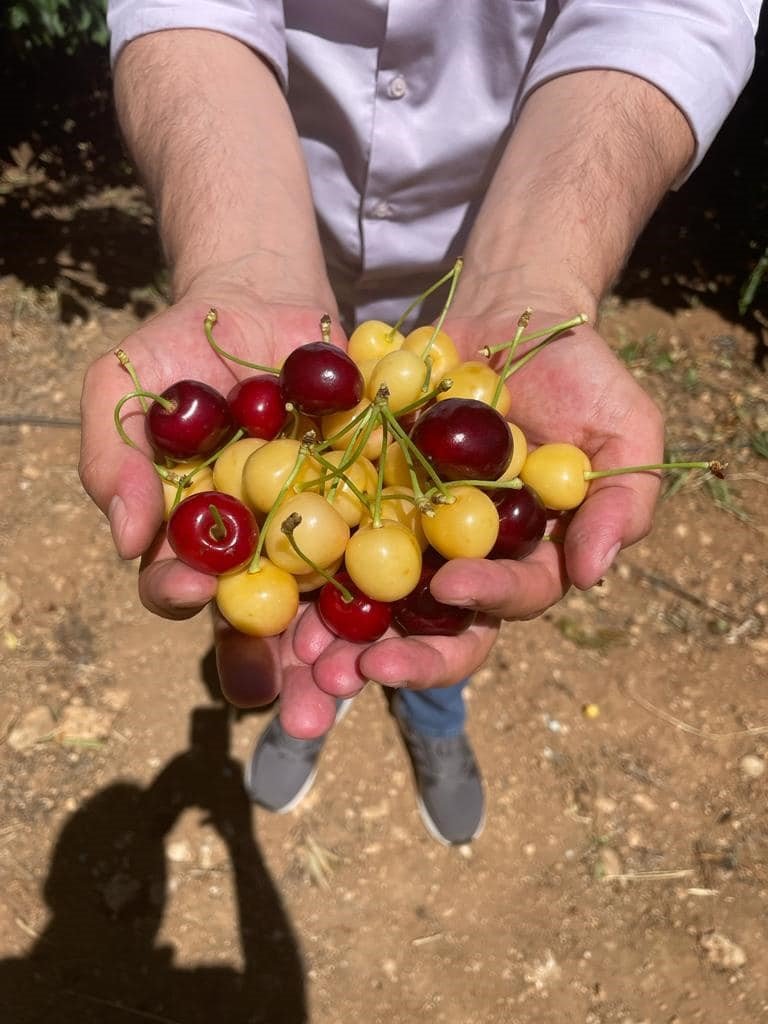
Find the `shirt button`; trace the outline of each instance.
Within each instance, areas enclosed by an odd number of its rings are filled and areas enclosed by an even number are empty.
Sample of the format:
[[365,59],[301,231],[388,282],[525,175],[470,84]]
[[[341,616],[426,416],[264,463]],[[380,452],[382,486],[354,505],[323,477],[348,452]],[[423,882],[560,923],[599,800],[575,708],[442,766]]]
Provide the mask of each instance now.
[[373,217],[380,219],[386,219],[392,217],[394,213],[394,210],[391,204],[385,201],[380,201],[373,207],[372,212]]
[[395,99],[403,98],[406,94],[407,90],[407,86],[405,78],[401,75],[397,75],[391,79],[387,87],[387,93],[390,98]]

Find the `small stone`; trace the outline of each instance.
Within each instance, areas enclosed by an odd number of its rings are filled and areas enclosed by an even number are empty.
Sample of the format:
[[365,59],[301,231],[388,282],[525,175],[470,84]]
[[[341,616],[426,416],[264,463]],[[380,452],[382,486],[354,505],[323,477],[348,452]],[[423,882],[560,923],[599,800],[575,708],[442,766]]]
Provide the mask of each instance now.
[[595,798],[594,804],[595,810],[605,815],[611,815],[616,811],[617,807],[616,801],[609,797],[605,796],[599,796]]
[[609,847],[602,847],[598,856],[596,868],[598,877],[603,878],[609,878],[623,874],[623,864],[620,856],[615,850]]
[[745,777],[753,779],[759,778],[765,773],[766,767],[764,759],[757,755],[749,754],[741,758],[739,765],[740,771]]
[[80,705],[73,702],[63,710],[57,729],[57,736],[61,742],[92,742],[106,739],[110,734],[114,718],[114,714],[94,708]]
[[700,936],[699,943],[706,956],[707,960],[718,970],[725,971],[731,971],[741,968],[746,962],[747,958],[744,950],[724,934],[712,930],[706,932]]
[[51,738],[56,730],[56,723],[50,710],[47,706],[37,706],[25,714],[14,728],[9,732],[7,742],[10,747],[19,752],[24,752],[29,750],[37,744]]
[[656,804],[647,794],[641,793],[637,793],[632,796],[633,803],[646,813],[653,813],[656,809]]

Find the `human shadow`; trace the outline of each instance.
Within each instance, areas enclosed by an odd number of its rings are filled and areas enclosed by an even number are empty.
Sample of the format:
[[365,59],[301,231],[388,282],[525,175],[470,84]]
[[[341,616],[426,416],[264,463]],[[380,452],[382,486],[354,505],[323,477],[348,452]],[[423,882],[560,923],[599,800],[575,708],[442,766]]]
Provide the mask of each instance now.
[[[230,1024],[300,1024],[308,1020],[301,954],[293,931],[261,855],[253,833],[251,807],[241,781],[241,766],[229,753],[231,709],[217,705],[200,707],[192,711],[190,748],[173,759],[145,789],[132,782],[116,782],[96,794],[68,819],[58,838],[44,892],[51,916],[48,924],[25,956],[0,961],[0,1020],[12,1024],[123,1024],[131,1019],[167,1024],[210,1024],[210,1020],[225,1020]],[[164,840],[185,808],[200,808],[228,848],[244,969],[210,964],[188,969],[174,965],[172,947],[156,944],[168,890]]]

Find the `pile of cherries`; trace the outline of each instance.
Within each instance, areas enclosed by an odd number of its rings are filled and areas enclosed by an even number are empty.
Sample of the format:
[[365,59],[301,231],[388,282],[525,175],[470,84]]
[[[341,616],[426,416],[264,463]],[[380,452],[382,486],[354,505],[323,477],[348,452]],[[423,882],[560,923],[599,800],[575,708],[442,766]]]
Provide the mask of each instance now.
[[[451,338],[438,325],[419,327],[407,335],[380,321],[366,321],[353,332],[346,351],[330,343],[330,319],[321,318],[321,339],[298,347],[275,369],[257,366],[225,396],[200,380],[180,380],[158,395],[143,391],[128,358],[120,349],[116,354],[133,378],[136,389],[122,398],[115,410],[116,427],[130,445],[119,415],[126,401],[138,399],[144,404],[146,432],[165,491],[168,540],[177,557],[199,571],[218,576],[216,602],[222,614],[238,630],[261,637],[280,634],[296,615],[301,600],[313,600],[328,629],[350,642],[371,643],[392,627],[407,635],[455,635],[471,625],[475,611],[439,603],[430,592],[431,577],[450,558],[523,559],[543,540],[549,519],[582,503],[591,479],[623,470],[593,472],[586,454],[571,444],[546,444],[529,452],[523,431],[505,418],[511,404],[505,381],[536,349],[587,318],[579,317],[536,334],[540,340],[525,356],[514,358],[531,311],[525,311],[513,341],[482,354],[508,351],[499,372],[486,360],[462,361]],[[230,358],[212,336],[218,313],[212,309],[204,321],[205,336],[222,358]]]

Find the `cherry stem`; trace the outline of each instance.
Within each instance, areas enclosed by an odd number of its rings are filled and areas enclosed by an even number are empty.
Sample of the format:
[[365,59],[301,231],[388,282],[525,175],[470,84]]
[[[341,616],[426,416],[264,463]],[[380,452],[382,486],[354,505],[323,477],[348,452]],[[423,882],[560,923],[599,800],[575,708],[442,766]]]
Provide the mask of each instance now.
[[124,349],[118,348],[114,353],[120,364],[128,373],[134,385],[135,390],[139,395],[140,403],[143,411],[146,413],[148,409],[147,403],[143,393],[143,389],[134,366]]
[[377,477],[376,490],[373,504],[372,525],[375,528],[381,528],[382,494],[384,483],[385,456],[389,432],[388,423],[386,416],[382,416],[381,422],[382,428],[382,456],[379,460],[377,470]]
[[400,409],[397,414],[399,418],[421,407],[434,399],[439,395],[449,390],[453,385],[453,379],[443,378],[432,390]]
[[[412,311],[418,307],[423,301],[448,281],[458,277],[463,267],[463,258],[458,258],[451,269],[432,285],[413,300],[407,307],[395,324],[389,333],[393,336],[396,331],[398,331]],[[430,339],[429,345],[431,345],[433,339]],[[435,336],[440,327],[438,326]],[[451,291],[451,300],[453,295]]]
[[405,455],[406,451],[417,460],[427,473],[438,491],[445,497],[450,497],[446,490],[446,486],[417,446],[410,439],[386,404],[382,404],[381,409],[382,414],[392,433],[403,449]]
[[[139,389],[125,395],[117,402],[114,412],[114,420],[116,428],[122,440],[131,447],[138,450],[136,443],[129,437],[122,423],[121,416],[121,412],[124,405],[130,400],[137,398],[141,400],[146,399],[151,399],[159,404],[168,412],[172,412],[175,407],[173,402],[157,394]],[[142,408],[146,413],[146,407],[142,400]]]
[[284,498],[298,476],[304,463],[309,455],[315,439],[315,432],[309,431],[302,439],[293,467],[284,482],[277,495],[272,507],[261,528],[257,546],[248,568],[248,572],[254,573],[259,571],[261,555],[268,530]]
[[226,444],[203,461],[196,465],[186,473],[180,475],[174,472],[172,468],[163,467],[156,463],[152,464],[160,477],[170,483],[176,485],[177,490],[170,508],[171,513],[180,502],[183,496],[183,491],[190,486],[196,474],[216,461],[226,449],[244,436],[245,430],[240,428]]
[[517,329],[510,345],[507,356],[498,378],[491,403],[492,407],[496,408],[504,387],[505,380],[508,375],[510,367],[521,338],[525,329],[528,325],[532,311],[531,307],[526,307],[518,321]]
[[278,376],[280,372],[277,368],[265,366],[261,364],[254,363],[234,355],[224,350],[216,341],[213,336],[213,328],[218,321],[218,314],[216,308],[211,308],[205,317],[203,323],[204,331],[209,344],[220,357],[227,360],[254,370],[267,373]]
[[720,479],[724,478],[727,463],[716,460],[710,461],[673,462],[625,467],[620,467],[612,469],[584,471],[584,480],[593,480],[616,476],[629,473],[640,472],[648,472],[664,470],[689,470],[700,469],[707,470]]
[[215,504],[209,504],[209,511],[214,521],[214,523],[209,532],[212,539],[220,541],[226,538],[227,534],[227,530],[219,509]]
[[312,490],[317,487],[323,488],[329,477],[333,478],[334,482],[326,497],[332,505],[333,501],[331,490],[335,491],[339,484],[345,484],[361,504],[367,508],[369,504],[368,496],[357,487],[351,479],[341,468],[341,463],[338,467],[326,459],[314,448],[312,456],[326,472],[320,477],[315,478],[299,485],[300,491]]
[[287,538],[293,550],[311,569],[339,590],[345,603],[349,604],[353,602],[354,596],[347,588],[330,573],[318,565],[301,550],[294,537],[294,530],[303,522],[300,513],[293,512],[281,524],[281,531]]
[[[431,335],[420,357],[426,361],[430,351],[441,329],[453,302],[459,278],[463,268],[463,259],[458,259],[454,265],[453,269],[450,276],[450,287],[442,310],[435,324]],[[428,366],[428,372],[425,390],[429,387],[429,377],[431,370],[431,362]]]
[[517,348],[520,344],[524,344],[542,337],[547,341],[551,340],[568,330],[588,322],[589,318],[586,313],[581,313],[569,319],[555,325],[540,329],[523,336],[517,343],[514,338],[494,346],[485,346],[478,351],[480,355],[489,358],[499,352],[504,350],[513,345]]
[[331,448],[349,432],[354,431],[353,438],[358,436],[358,429],[362,426],[363,422],[373,415],[373,405],[368,405],[342,428],[334,434],[324,439],[320,446],[321,451]]

